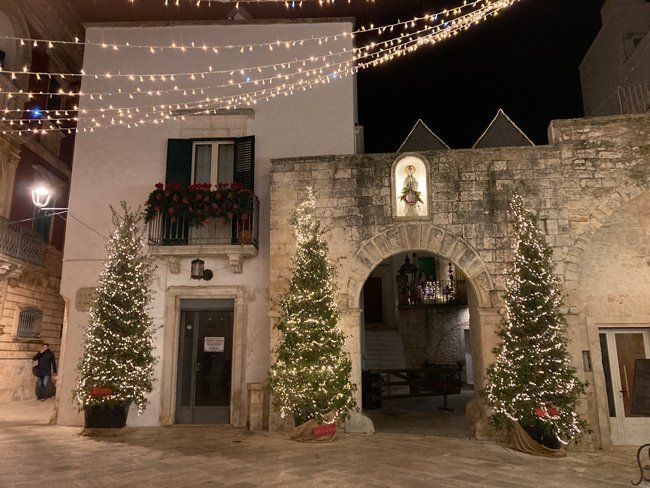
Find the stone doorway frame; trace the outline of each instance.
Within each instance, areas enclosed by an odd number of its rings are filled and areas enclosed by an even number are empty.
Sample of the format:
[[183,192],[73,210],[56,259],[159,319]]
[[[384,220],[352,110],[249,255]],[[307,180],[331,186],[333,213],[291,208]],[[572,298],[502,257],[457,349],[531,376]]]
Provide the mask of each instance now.
[[[473,372],[476,388],[483,386],[486,368],[493,358],[492,350],[498,341],[496,334],[497,326],[502,317],[499,311],[501,302],[487,264],[465,239],[435,224],[416,222],[385,225],[372,237],[364,241],[352,257],[341,259],[341,269],[346,271],[342,273],[340,286],[341,320],[340,325],[344,333],[348,337],[347,350],[352,360],[352,378],[354,383],[361,385],[361,319],[360,299],[363,285],[373,270],[385,259],[395,254],[407,252],[425,252],[434,254],[452,262],[462,270],[467,279],[468,304],[470,311],[470,332],[472,344]],[[480,435],[482,421],[475,417],[475,432]],[[360,405],[360,387],[357,391],[357,400]],[[485,418],[481,410],[475,416]]]

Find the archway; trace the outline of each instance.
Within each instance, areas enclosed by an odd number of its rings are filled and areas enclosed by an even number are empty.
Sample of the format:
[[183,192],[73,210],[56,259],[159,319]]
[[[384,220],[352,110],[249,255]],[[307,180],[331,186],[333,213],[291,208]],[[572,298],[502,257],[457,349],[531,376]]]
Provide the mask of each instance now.
[[[347,271],[342,277],[343,329],[349,339],[349,349],[353,362],[353,378],[357,384],[362,385],[363,352],[362,291],[364,285],[374,269],[391,256],[404,256],[408,253],[432,255],[450,263],[464,276],[467,292],[468,327],[471,346],[472,370],[471,376],[478,388],[483,384],[484,372],[491,357],[491,350],[496,342],[495,330],[499,320],[498,307],[499,301],[488,266],[473,248],[461,237],[441,227],[432,224],[420,222],[385,226],[382,231],[364,241],[353,257],[342,260],[342,269]],[[475,435],[480,427],[480,409],[473,407],[472,428]],[[359,392],[359,403],[361,404],[361,392]]]

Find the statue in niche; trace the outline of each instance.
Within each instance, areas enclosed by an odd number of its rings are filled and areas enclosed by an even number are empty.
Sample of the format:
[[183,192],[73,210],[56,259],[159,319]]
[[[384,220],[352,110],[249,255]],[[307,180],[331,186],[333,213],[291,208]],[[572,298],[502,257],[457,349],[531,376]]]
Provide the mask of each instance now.
[[421,193],[418,189],[418,182],[415,176],[416,168],[412,165],[407,165],[404,170],[407,176],[405,177],[402,191],[399,200],[405,203],[404,211],[406,216],[416,216],[419,214],[420,204],[424,203],[421,196]]

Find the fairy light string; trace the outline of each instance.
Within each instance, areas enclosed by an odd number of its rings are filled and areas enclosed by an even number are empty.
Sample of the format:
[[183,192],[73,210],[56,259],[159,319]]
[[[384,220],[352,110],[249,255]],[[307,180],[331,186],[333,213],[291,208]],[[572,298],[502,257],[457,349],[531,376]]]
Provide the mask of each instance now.
[[358,388],[350,380],[352,368],[351,361],[344,351],[345,336],[337,325],[340,313],[335,300],[336,284],[336,270],[328,260],[328,246],[323,236],[315,210],[315,200],[312,189],[308,188],[306,198],[295,209],[290,219],[296,241],[296,249],[292,261],[291,277],[288,288],[281,298],[281,314],[275,325],[281,336],[276,352],[277,358],[270,370],[267,384],[273,400],[273,405],[283,418],[292,414],[297,425],[313,417],[320,423],[326,421],[328,412],[332,412],[334,419],[344,419],[349,416],[349,412],[357,409],[354,392]]
[[[197,100],[169,102],[168,106],[176,105],[175,110],[191,110],[195,109],[197,113],[212,110],[231,109],[240,106],[250,106],[277,96],[289,94],[356,73],[358,70],[379,65],[405,54],[416,50],[423,45],[437,42],[450,37],[482,20],[488,15],[495,15],[502,9],[519,0],[501,0],[484,5],[481,11],[469,13],[447,23],[444,29],[439,26],[430,26],[405,39],[401,37],[375,43],[372,51],[366,48],[354,48],[354,59],[332,65],[331,63],[305,69],[300,68],[296,71],[279,73],[273,77],[257,78],[235,83],[233,80],[219,85],[196,87],[176,87],[172,89],[150,89],[146,91],[146,96],[159,96],[165,93],[182,92],[185,97],[190,91],[192,95],[201,94],[220,88],[240,88],[250,85],[283,84],[277,87],[219,97],[207,97]],[[92,107],[82,110],[82,116],[96,111],[102,114],[94,117],[95,128],[102,127],[97,118],[106,119],[108,113],[114,113],[112,125],[122,125],[132,123],[134,116],[132,112],[146,112],[141,123],[155,114],[164,118],[156,118],[152,123],[160,123],[175,117],[171,110],[165,113],[166,105],[115,107],[111,105],[107,107]],[[13,119],[8,115],[12,112],[23,112],[23,110],[5,108],[3,120],[13,125],[17,124],[21,127],[5,129],[9,131],[37,131],[42,133],[59,129],[53,128],[47,129],[22,126],[35,123],[22,117]],[[79,108],[74,106],[74,110],[44,110],[47,119],[61,118],[61,113],[72,113]],[[325,60],[330,56],[350,55],[349,50],[339,52],[313,58]],[[80,121],[83,117],[63,117],[70,121]],[[282,66],[290,66],[293,62],[276,63]],[[286,82],[294,78],[301,78],[291,84]],[[144,96],[144,92],[138,88],[137,94]],[[306,60],[297,60],[304,65]],[[232,71],[244,71],[240,68]],[[103,99],[101,93],[98,98]]]
[[514,194],[510,206],[514,219],[514,257],[512,269],[506,273],[506,290],[504,294],[506,315],[497,332],[502,342],[495,348],[496,360],[487,370],[487,386],[481,393],[492,410],[491,420],[497,428],[506,429],[510,422],[518,422],[525,427],[540,427],[543,431],[556,437],[564,444],[578,437],[587,427],[577,412],[580,399],[585,392],[586,384],[578,379],[576,369],[571,366],[565,318],[560,311],[562,304],[562,294],[559,279],[553,272],[552,250],[537,226],[537,216],[525,208],[521,196]]

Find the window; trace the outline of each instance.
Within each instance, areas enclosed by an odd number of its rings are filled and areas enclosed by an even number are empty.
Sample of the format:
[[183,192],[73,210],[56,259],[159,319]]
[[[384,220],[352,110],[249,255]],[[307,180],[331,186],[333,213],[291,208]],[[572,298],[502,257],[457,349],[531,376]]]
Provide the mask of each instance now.
[[168,140],[166,183],[179,183],[185,185],[193,183],[240,183],[246,188],[254,191],[254,136],[225,139],[172,139]]
[[42,312],[35,308],[30,307],[22,309],[20,312],[16,337],[23,339],[37,338],[40,337],[42,324]]
[[212,142],[193,142],[193,155],[192,176],[191,181],[194,183],[210,183],[215,186],[218,183],[232,183],[234,175],[234,160],[235,146],[233,141],[216,141]]
[[47,99],[46,110],[58,110],[62,109],[63,105],[63,97],[59,95],[52,95],[52,93],[58,93],[62,86],[53,78],[49,82],[48,91],[50,94]]
[[[32,225],[32,229],[44,242],[49,243],[50,241],[52,222],[53,217],[47,214],[39,208],[35,208],[33,218]],[[54,201],[50,205],[55,206]]]

